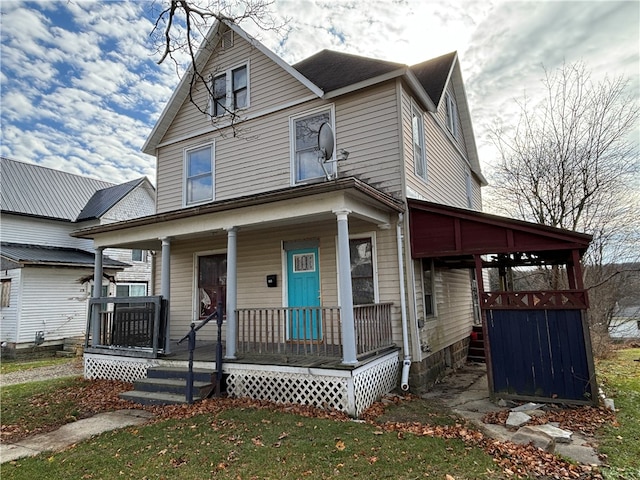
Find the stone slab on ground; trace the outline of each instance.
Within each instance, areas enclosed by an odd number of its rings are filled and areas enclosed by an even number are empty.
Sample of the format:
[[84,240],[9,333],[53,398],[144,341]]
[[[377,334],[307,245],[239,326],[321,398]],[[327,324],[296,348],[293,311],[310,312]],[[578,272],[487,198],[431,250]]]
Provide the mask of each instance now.
[[571,443],[572,439],[573,432],[556,427],[552,425],[546,424],[532,426],[531,428],[535,430],[543,433],[554,439],[555,443]]
[[516,429],[524,425],[531,420],[531,416],[530,416],[523,412],[515,412],[511,411],[506,421],[507,428]]
[[511,441],[515,443],[525,445],[530,444],[545,451],[553,453],[555,450],[555,442],[553,438],[546,434],[529,426],[524,426],[511,436]]
[[153,415],[145,410],[120,410],[112,412],[101,413],[89,418],[67,424],[52,432],[35,435],[12,444],[0,444],[0,463],[16,460],[28,456],[33,456],[46,451],[57,451],[101,433],[125,427],[146,423]]

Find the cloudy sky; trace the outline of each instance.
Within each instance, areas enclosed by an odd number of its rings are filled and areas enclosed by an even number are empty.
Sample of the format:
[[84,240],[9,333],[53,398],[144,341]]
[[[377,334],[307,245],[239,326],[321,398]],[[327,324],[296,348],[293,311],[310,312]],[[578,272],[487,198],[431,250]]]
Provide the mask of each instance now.
[[[157,65],[158,56],[149,37],[162,0],[117,1],[45,0],[38,2],[0,1],[1,52],[0,98],[1,156],[119,183],[146,175],[155,183],[155,159],[139,151],[179,80],[173,64]],[[566,63],[583,60],[595,78],[621,75],[629,79],[632,94],[640,97],[640,1],[552,1],[452,0],[448,2],[433,0],[274,0],[275,15],[290,20],[279,36],[264,32],[259,35],[264,44],[292,64],[325,48],[403,63],[410,65],[457,49],[459,54],[481,159],[485,166],[490,166],[495,154],[486,133],[489,126],[512,115],[515,99],[526,93],[534,97],[542,92],[543,66],[550,71]],[[254,34],[251,24],[241,25]]]

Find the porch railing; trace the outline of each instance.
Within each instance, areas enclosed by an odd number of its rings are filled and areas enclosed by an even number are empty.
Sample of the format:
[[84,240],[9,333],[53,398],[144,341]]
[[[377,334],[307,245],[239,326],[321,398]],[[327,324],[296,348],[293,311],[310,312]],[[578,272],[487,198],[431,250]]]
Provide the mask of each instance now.
[[138,356],[156,356],[164,350],[165,340],[166,311],[165,302],[161,296],[149,296],[145,297],[111,297],[91,298],[89,302],[89,308],[85,342],[85,347],[88,351],[97,350],[104,352],[105,350],[123,352],[129,351]]
[[513,291],[483,292],[481,300],[481,308],[490,310],[501,309],[513,310],[518,309],[585,309],[589,306],[586,291],[582,290],[563,290],[561,291]]
[[[342,334],[340,314],[340,307],[278,307],[266,308],[237,309],[238,330],[237,349],[239,354],[293,355],[326,357],[338,359],[342,357]],[[356,347],[357,355],[362,357],[393,345],[391,329],[391,303],[354,306],[354,318],[356,334]]]

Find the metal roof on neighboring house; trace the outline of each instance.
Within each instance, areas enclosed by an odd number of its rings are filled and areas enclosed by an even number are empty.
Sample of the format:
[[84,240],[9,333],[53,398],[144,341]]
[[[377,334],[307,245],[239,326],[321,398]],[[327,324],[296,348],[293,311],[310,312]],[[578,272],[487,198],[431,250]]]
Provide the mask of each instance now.
[[51,169],[34,164],[17,161],[1,157],[0,162],[1,181],[2,185],[1,192],[0,208],[4,212],[71,221],[75,221],[88,202],[97,191],[114,186],[114,184],[95,179]]
[[[94,267],[95,257],[93,253],[79,249],[63,247],[52,247],[36,245],[7,243],[3,242],[0,246],[0,256],[8,261],[24,265],[46,265],[69,266],[79,266]],[[129,264],[112,259],[107,256],[103,256],[103,267],[120,268],[130,267]]]

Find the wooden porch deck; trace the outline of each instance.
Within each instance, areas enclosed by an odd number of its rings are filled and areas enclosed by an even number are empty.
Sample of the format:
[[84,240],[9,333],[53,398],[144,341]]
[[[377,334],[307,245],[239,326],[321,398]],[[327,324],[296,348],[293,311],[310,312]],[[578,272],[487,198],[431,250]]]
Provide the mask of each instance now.
[[[269,365],[286,366],[310,368],[320,368],[344,370],[351,370],[400,348],[392,346],[358,359],[359,363],[355,366],[342,364],[341,359],[338,355],[330,357],[314,355],[276,354],[238,354],[235,360],[223,359],[223,363]],[[194,362],[215,362],[216,352],[216,342],[210,341],[197,341],[193,358]],[[189,358],[188,345],[186,341],[178,346],[177,341],[171,341],[171,354],[159,356],[159,360],[181,361],[188,362]]]

